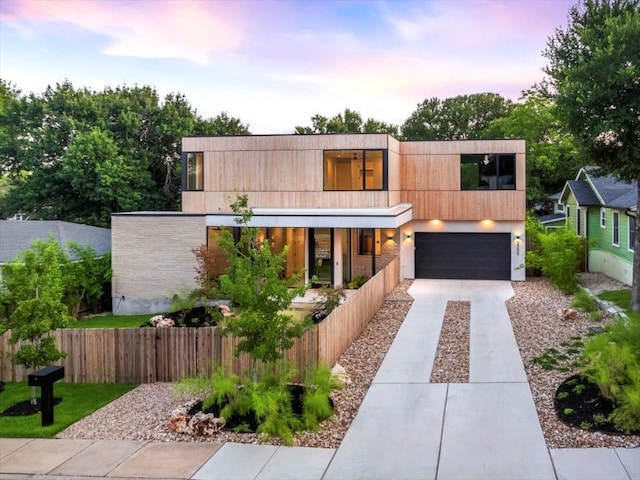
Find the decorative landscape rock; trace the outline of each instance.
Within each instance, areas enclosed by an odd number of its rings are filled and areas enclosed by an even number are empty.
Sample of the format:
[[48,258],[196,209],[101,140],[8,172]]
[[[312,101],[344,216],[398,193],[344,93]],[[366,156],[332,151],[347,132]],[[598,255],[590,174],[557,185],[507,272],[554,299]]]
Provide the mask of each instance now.
[[167,429],[172,432],[196,436],[210,436],[220,431],[225,425],[224,419],[215,417],[213,414],[199,411],[192,415],[188,413],[194,409],[198,402],[192,400],[175,409],[171,414],[167,424]]
[[345,368],[338,363],[336,363],[332,369],[331,374],[336,380],[341,387],[346,387],[352,383],[351,379]]
[[158,328],[167,328],[175,326],[175,321],[171,318],[161,315],[157,315],[152,317],[149,322],[151,326]]
[[221,418],[217,418],[211,413],[206,414],[202,412],[198,412],[190,418],[185,433],[196,436],[210,436],[218,432],[224,428],[225,424],[225,420]]
[[576,320],[578,316],[578,311],[574,309],[570,308],[562,308],[558,310],[558,315],[561,320],[565,321],[572,320]]

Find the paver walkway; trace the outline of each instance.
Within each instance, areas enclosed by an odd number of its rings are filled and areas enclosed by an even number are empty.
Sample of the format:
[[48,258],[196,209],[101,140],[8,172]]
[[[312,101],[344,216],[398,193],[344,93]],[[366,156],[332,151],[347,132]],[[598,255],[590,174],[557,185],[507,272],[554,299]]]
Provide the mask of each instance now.
[[[416,299],[379,370],[343,442],[337,450],[238,444],[121,442],[74,440],[0,439],[0,479],[49,478],[81,480],[92,478],[234,479],[280,479],[339,480],[364,479],[471,480],[475,479],[598,480],[607,479],[640,480],[640,449],[547,449],[504,302],[514,293],[509,282],[446,280],[415,280],[409,292]],[[446,303],[450,300],[471,302],[470,348],[470,382],[458,384],[429,384]]]

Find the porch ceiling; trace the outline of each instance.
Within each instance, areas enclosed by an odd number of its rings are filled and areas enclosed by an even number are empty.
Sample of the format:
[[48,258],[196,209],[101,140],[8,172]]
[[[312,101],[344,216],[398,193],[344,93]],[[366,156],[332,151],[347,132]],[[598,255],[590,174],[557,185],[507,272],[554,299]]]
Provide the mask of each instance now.
[[[399,204],[392,207],[384,208],[254,208],[250,225],[258,227],[328,228],[397,228],[412,220],[412,204]],[[239,216],[224,214],[207,215],[206,226],[238,226],[235,220]]]

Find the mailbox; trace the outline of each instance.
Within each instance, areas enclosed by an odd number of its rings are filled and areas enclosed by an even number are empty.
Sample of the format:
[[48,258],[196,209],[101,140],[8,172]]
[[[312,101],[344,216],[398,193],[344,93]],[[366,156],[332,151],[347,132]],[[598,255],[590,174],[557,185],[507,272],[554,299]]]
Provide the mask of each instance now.
[[41,425],[45,426],[53,424],[54,420],[53,407],[54,407],[53,384],[56,381],[64,377],[64,366],[48,366],[32,373],[28,375],[28,386],[37,386],[41,387]]

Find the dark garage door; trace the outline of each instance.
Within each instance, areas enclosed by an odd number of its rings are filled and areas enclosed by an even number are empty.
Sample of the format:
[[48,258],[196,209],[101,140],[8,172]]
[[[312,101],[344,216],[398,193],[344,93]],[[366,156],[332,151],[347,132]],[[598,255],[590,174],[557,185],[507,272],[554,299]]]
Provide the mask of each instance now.
[[415,258],[416,278],[455,279],[480,279],[507,280],[511,279],[510,240],[510,233],[489,234],[469,233],[416,233]]

